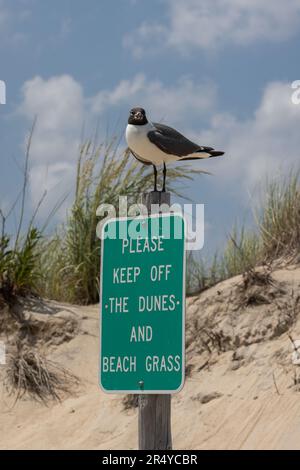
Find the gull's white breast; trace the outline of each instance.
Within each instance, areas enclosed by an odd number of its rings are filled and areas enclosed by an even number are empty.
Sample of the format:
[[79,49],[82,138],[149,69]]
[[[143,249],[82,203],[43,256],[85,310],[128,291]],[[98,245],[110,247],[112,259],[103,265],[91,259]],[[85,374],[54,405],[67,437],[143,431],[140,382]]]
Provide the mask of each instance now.
[[169,155],[160,150],[156,145],[151,142],[148,137],[148,132],[155,129],[152,123],[148,122],[147,124],[140,126],[128,124],[126,130],[126,137],[127,143],[129,147],[136,155],[142,159],[150,162],[156,165],[162,164],[164,162],[177,161],[178,157],[174,155]]

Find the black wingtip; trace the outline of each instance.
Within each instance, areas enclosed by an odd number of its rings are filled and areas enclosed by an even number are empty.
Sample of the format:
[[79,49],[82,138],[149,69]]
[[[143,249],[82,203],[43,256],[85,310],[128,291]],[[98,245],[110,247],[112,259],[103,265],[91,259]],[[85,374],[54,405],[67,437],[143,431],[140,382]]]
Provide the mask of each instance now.
[[225,152],[221,151],[216,151],[214,150],[209,152],[211,156],[212,157],[216,157],[224,155]]

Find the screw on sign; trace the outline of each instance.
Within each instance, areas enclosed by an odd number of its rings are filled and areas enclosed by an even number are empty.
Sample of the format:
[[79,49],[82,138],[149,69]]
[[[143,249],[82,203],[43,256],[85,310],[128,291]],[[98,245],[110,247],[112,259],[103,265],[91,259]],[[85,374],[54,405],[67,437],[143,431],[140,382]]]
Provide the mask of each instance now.
[[[173,393],[182,389],[184,378],[184,331],[185,283],[184,218],[177,214],[165,214],[135,219],[113,219],[108,221],[103,228],[101,283],[101,362],[100,383],[104,391],[114,393]],[[127,233],[127,237],[105,237],[105,233]],[[133,224],[138,224],[135,237],[129,239]]]

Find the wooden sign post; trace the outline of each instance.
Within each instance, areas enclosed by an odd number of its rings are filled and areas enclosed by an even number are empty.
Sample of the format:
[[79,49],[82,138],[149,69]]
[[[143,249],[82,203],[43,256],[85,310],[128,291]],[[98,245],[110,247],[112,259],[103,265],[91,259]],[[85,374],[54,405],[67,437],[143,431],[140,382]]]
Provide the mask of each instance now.
[[[139,419],[138,417],[139,450],[172,450],[171,416],[171,394],[157,395],[150,395],[139,395]],[[142,197],[142,204],[146,206],[149,214],[151,214],[151,206],[155,204],[161,205],[164,204],[170,206],[170,193],[164,192],[153,192],[149,193],[144,193]]]

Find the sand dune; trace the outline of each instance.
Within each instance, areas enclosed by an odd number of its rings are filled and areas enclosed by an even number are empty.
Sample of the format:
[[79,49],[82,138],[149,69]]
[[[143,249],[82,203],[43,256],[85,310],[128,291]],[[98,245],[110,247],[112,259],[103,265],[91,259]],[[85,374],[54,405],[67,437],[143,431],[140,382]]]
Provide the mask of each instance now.
[[[300,267],[291,266],[287,269],[281,269],[272,274],[272,282],[265,285],[258,280],[246,287],[241,277],[230,279],[197,296],[187,299],[187,366],[188,375],[185,386],[181,392],[173,397],[172,412],[173,447],[177,449],[300,449],[300,387],[297,383],[300,368],[292,363],[292,345],[288,333],[295,339],[300,339]],[[47,407],[25,397],[13,406],[14,397],[9,397],[2,382],[0,406],[0,449],[137,449],[137,413],[135,409],[125,411],[121,396],[105,395],[98,386],[98,306],[82,307],[45,302],[49,312],[36,308],[26,313],[38,322],[41,342],[46,334],[47,340],[44,347],[49,357],[62,364],[81,378],[80,388],[74,396],[67,397],[60,403],[51,403]],[[4,377],[4,367],[0,365],[0,374]],[[51,326],[56,322],[57,329]]]

